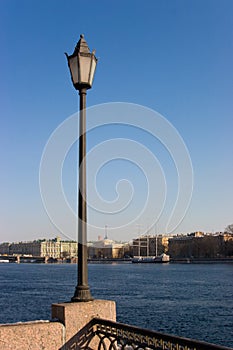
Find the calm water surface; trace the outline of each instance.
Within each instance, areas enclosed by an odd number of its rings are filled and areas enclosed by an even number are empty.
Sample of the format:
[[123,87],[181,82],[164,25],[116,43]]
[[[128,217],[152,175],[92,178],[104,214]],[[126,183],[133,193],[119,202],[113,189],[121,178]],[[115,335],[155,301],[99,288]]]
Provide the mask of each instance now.
[[[203,340],[227,346],[233,347],[233,264],[202,264],[198,265],[186,264],[147,265],[127,264],[89,264],[89,282],[93,297],[100,299],[116,300],[117,306],[117,321],[178,335]],[[0,264],[0,323],[7,323],[50,318],[51,303],[69,301],[73,295],[76,283],[76,266],[68,264],[64,265],[38,264]]]

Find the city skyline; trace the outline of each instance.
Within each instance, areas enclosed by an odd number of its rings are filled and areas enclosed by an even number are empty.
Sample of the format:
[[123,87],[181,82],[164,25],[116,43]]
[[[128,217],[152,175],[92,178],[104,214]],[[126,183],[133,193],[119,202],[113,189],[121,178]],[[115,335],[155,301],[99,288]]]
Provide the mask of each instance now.
[[[82,32],[91,49],[95,49],[99,60],[92,90],[87,93],[87,107],[115,102],[139,105],[159,113],[172,125],[184,141],[192,163],[194,182],[192,199],[184,219],[173,233],[199,231],[212,232],[223,231],[225,227],[233,222],[232,211],[233,204],[232,125],[233,104],[232,99],[232,65],[233,47],[231,36],[233,25],[233,5],[231,1],[170,1],[166,2],[149,0],[146,4],[139,1],[119,2],[111,5],[106,1],[96,4],[84,4],[79,1],[43,3],[39,1],[32,2],[24,0],[20,4],[15,1],[1,3],[2,48],[4,53],[2,57],[2,77],[0,85],[2,98],[1,115],[1,156],[2,171],[0,175],[1,197],[1,226],[0,241],[32,240],[41,235],[51,239],[54,235],[76,239],[71,234],[57,231],[47,215],[40,196],[39,177],[41,159],[45,146],[55,129],[78,110],[78,99],[71,83],[64,52],[72,52]],[[130,240],[139,230],[146,231],[152,222],[151,231],[164,232],[176,198],[178,183],[176,164],[158,139],[154,139],[144,131],[128,125],[104,125],[88,133],[88,149],[89,153],[100,144],[115,139],[129,139],[144,146],[157,158],[165,176],[167,193],[163,214],[157,224],[153,220],[153,213],[149,212],[140,220],[135,222],[118,236],[113,218],[108,215],[97,217],[93,209],[88,212],[90,222],[97,222],[97,228],[89,228],[88,241],[104,233],[107,224],[109,238],[116,240]],[[121,158],[104,164],[93,180],[90,170],[93,164],[89,164],[89,182],[96,180],[96,190],[106,202],[113,203],[118,194],[116,184],[124,178],[134,187],[135,203],[128,207],[129,212],[124,220],[141,210],[138,204],[144,203],[146,199],[146,185],[143,181],[143,170],[125,159],[122,145]],[[62,183],[67,201],[72,210],[76,211],[76,145],[74,144],[67,154],[62,171]],[[122,205],[128,205],[126,194],[131,195],[127,187],[123,187]],[[163,193],[158,199],[163,202]],[[87,112],[87,119],[92,117]]]
[[[194,232],[179,233],[173,234],[169,234],[158,233],[156,234],[152,232],[144,233],[146,234],[135,233],[129,241],[119,241],[112,239],[105,235],[105,236],[98,235],[98,236],[91,240],[88,240],[87,243],[94,243],[100,241],[111,241],[115,243],[123,243],[121,244],[129,243],[134,240],[136,239],[150,237],[164,237],[168,238],[187,237],[194,235],[199,236],[197,235],[204,236],[208,236],[227,235],[232,236],[232,233],[226,232],[210,232],[196,231]],[[61,236],[56,236],[52,234],[51,234],[49,238],[47,238],[43,236],[42,235],[31,240],[26,240],[24,241],[19,239],[18,241],[0,241],[0,244],[10,243],[34,243],[32,242],[54,241],[58,240],[62,242],[68,242],[77,243],[76,240],[70,240],[61,238]]]

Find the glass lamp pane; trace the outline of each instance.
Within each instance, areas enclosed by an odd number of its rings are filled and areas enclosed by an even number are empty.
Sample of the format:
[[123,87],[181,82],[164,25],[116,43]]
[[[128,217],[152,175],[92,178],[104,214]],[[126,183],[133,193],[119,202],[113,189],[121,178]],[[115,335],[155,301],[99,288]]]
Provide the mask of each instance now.
[[89,55],[88,57],[79,55],[80,71],[80,83],[81,83],[89,84],[89,78],[90,70],[91,58]]
[[96,63],[97,63],[96,59],[93,55],[92,57],[91,64],[90,74],[89,81],[90,86],[92,86],[93,81],[96,67]]
[[77,84],[79,82],[78,65],[78,61],[77,56],[73,57],[70,57],[69,60],[69,65],[72,79],[73,83],[73,84]]

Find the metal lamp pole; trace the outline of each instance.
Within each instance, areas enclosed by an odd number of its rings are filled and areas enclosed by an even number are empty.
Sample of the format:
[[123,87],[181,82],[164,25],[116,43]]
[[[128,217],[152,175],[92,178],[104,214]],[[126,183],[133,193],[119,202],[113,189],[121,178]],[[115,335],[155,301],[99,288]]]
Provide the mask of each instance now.
[[79,89],[80,101],[80,111],[79,134],[79,183],[78,206],[78,281],[72,301],[89,301],[93,300],[90,291],[88,284],[87,252],[87,218],[86,195],[86,88]]
[[80,101],[79,142],[79,183],[78,206],[78,280],[74,295],[71,300],[74,302],[84,302],[93,300],[88,284],[87,252],[87,216],[86,193],[86,99],[87,89],[91,89],[94,76],[97,60],[93,52],[91,53],[85,40],[83,35],[81,35],[73,54],[69,56],[66,54],[70,71],[73,84],[75,89],[79,91]]

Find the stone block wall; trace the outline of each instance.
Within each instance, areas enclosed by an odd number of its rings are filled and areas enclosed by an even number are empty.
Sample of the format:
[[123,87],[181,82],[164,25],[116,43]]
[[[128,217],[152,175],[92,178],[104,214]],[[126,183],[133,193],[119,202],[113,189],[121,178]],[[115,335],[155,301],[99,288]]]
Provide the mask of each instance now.
[[64,343],[65,339],[65,326],[58,322],[40,321],[36,321],[32,322],[20,323],[12,324],[0,325],[0,350],[21,350],[25,349],[30,350],[57,350],[61,348]]
[[36,321],[12,324],[4,324],[0,325],[0,350],[57,350],[66,349],[65,344],[82,328],[93,318],[99,318],[116,321],[116,309],[115,302],[104,300],[95,300],[90,302],[66,303],[52,305],[52,321]]

